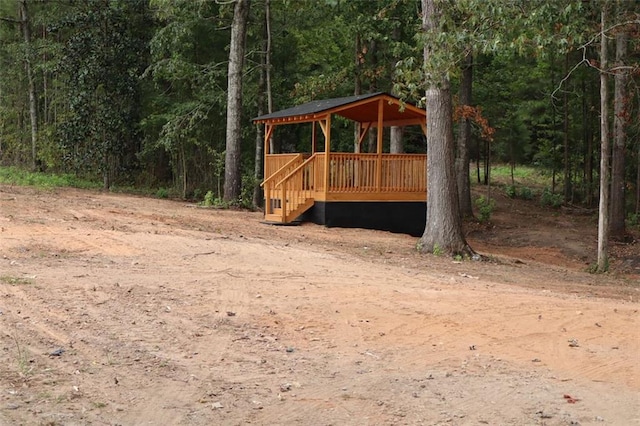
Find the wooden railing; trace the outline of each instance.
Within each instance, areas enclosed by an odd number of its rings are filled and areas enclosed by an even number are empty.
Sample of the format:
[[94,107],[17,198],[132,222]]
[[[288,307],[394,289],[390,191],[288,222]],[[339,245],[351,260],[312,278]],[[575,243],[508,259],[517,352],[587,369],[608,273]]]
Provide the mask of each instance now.
[[317,190],[316,182],[322,181],[322,177],[317,174],[318,157],[324,157],[324,155],[314,154],[293,170],[279,182],[276,184],[276,188],[281,191],[281,198],[282,202],[281,211],[281,218],[282,222],[289,222],[293,220],[307,208],[313,205],[314,196]]
[[416,154],[384,154],[380,156],[381,166],[380,172],[378,168],[378,154],[346,153],[332,153],[330,161],[329,192],[426,192],[426,155]]
[[384,154],[382,158],[381,186],[380,190],[384,192],[390,191],[399,192],[426,192],[427,177],[426,175],[427,167],[426,169],[427,156],[416,154]]
[[269,178],[277,172],[293,159],[299,158],[304,159],[306,154],[296,153],[291,153],[289,154],[270,154],[266,155],[264,167],[264,174],[265,178]]
[[[268,155],[265,162],[265,179],[261,185],[263,187],[265,200],[265,214],[273,214],[274,209],[281,208],[282,192],[277,184],[294,170],[298,166],[304,162],[303,154],[296,154]],[[274,170],[271,174],[267,174],[267,170]]]

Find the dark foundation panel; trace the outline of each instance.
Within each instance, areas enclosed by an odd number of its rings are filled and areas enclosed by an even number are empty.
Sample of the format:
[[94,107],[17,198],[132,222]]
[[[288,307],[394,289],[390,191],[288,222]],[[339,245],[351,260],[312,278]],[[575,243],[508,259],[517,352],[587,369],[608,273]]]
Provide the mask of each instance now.
[[380,230],[407,234],[417,237],[422,235],[425,227],[426,217],[426,202],[320,202],[316,201],[313,207],[299,219],[331,227],[359,228]]

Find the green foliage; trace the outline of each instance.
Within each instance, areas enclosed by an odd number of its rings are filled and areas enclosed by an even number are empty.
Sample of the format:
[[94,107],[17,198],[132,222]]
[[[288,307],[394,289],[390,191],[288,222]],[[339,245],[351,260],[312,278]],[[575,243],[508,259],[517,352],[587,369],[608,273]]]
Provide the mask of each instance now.
[[156,192],[156,196],[157,198],[166,199],[169,197],[169,191],[165,188],[158,188],[158,190]]
[[0,183],[13,185],[32,186],[43,188],[72,187],[88,189],[100,188],[101,183],[83,179],[71,174],[56,174],[40,172],[32,172],[16,167],[0,167]]
[[505,195],[510,198],[516,198],[517,192],[517,187],[514,185],[507,185],[505,188]]
[[561,194],[553,193],[550,188],[545,188],[542,192],[540,197],[540,201],[541,205],[554,208],[559,208],[563,202],[563,198]]
[[437,256],[441,256],[444,254],[444,250],[437,244],[435,244],[433,248],[433,255]]
[[202,204],[203,206],[210,207],[215,205],[215,201],[216,199],[213,192],[212,191],[208,191],[205,195]]
[[534,193],[532,189],[528,187],[524,186],[519,188],[519,197],[525,200],[532,200],[534,197]]
[[255,188],[260,185],[260,180],[256,179],[253,174],[244,174],[242,177],[242,186],[241,193],[239,201],[239,205],[244,208],[249,209],[253,209],[253,196]]
[[627,217],[627,226],[631,228],[632,227],[636,227],[639,231],[640,229],[640,214],[636,213],[629,213]]
[[488,222],[490,219],[493,212],[495,208],[496,203],[494,199],[488,199],[484,196],[480,196],[475,200],[475,204],[478,209],[478,217],[481,222]]
[[138,78],[142,71],[146,56],[144,51],[148,36],[148,6],[144,0],[113,0],[106,5],[96,2],[88,2],[77,5],[55,24],[56,33],[71,33],[64,46],[58,67],[68,90],[67,94],[69,107],[58,127],[58,138],[66,167],[77,173],[96,171],[105,177],[105,183],[109,184],[111,177],[135,167],[135,161],[140,105]]
[[505,195],[510,198],[520,198],[526,200],[530,200],[534,198],[534,193],[532,189],[526,186],[511,185],[507,185],[505,188]]

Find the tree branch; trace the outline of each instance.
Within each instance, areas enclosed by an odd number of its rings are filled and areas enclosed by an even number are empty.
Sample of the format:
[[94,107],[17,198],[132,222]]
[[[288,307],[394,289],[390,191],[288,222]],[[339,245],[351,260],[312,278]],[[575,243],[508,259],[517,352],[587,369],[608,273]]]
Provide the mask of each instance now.
[[0,21],[2,21],[16,24],[20,24],[21,22],[20,20],[12,19],[13,18],[0,17]]

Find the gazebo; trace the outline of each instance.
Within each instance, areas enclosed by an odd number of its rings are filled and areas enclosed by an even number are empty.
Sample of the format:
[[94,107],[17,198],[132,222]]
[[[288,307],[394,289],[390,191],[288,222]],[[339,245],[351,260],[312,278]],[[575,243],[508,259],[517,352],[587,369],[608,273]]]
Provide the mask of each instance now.
[[[383,152],[384,128],[394,126],[419,126],[426,134],[426,111],[385,93],[373,93],[311,102],[255,118],[254,123],[265,125],[264,172],[265,222],[281,224],[303,221],[309,221],[331,227],[353,227],[391,231],[420,236],[424,229],[426,213],[426,154],[395,154]],[[354,151],[358,151],[370,129],[377,129],[377,148],[375,153],[348,152],[332,152],[331,128],[332,117],[338,115],[356,123],[359,137]],[[278,154],[269,152],[270,140],[276,126],[311,123],[311,152]],[[317,151],[316,126],[320,127],[324,140],[324,151]]]

